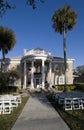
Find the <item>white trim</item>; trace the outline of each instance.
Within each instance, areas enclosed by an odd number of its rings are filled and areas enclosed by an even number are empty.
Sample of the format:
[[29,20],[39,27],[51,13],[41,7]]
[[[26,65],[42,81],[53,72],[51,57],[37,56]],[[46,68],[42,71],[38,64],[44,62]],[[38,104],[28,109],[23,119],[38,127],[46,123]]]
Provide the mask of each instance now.
[[45,84],[45,71],[44,73],[45,69],[44,64],[45,64],[45,60],[42,60],[42,88],[44,88]]
[[51,89],[52,85],[52,63],[50,61],[49,66],[49,76],[50,74],[49,81],[49,86]]
[[59,76],[59,85],[65,84],[64,83],[64,79],[65,79],[63,75],[61,76]]
[[34,88],[34,61],[32,61],[31,64],[31,87]]
[[65,80],[64,75],[58,76],[57,74],[55,77],[55,85],[60,85],[64,84],[64,78]]
[[55,85],[58,85],[59,83],[59,76],[57,74],[55,77]]
[[23,89],[27,88],[26,87],[26,60],[24,63],[24,80]]

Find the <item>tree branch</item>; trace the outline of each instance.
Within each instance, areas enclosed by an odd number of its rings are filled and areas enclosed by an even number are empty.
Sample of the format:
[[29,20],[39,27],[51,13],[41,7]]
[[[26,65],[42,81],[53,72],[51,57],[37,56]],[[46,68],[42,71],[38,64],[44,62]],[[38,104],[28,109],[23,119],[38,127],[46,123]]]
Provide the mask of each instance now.
[[4,0],[0,0],[0,17],[1,17],[5,14],[8,9],[14,9],[15,7],[15,5],[12,6],[9,2]]

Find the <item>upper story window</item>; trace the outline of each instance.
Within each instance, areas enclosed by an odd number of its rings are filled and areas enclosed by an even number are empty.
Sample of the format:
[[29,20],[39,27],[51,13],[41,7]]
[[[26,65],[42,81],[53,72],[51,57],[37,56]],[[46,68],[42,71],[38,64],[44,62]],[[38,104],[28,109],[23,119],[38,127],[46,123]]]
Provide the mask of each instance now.
[[41,68],[38,64],[36,67],[36,72],[39,73],[41,72]]
[[47,65],[45,65],[45,72],[47,72]]
[[58,71],[59,67],[58,69],[58,64],[54,64],[54,71]]

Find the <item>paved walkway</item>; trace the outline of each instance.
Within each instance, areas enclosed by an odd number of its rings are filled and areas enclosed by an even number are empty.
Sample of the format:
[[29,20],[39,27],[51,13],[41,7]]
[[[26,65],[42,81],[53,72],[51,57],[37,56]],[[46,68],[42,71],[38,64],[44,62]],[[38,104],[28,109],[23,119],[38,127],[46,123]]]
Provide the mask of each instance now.
[[61,118],[59,115],[51,105],[48,101],[44,94],[34,94],[31,96],[30,97],[23,110],[16,122],[12,129],[13,130],[70,130],[63,120]]

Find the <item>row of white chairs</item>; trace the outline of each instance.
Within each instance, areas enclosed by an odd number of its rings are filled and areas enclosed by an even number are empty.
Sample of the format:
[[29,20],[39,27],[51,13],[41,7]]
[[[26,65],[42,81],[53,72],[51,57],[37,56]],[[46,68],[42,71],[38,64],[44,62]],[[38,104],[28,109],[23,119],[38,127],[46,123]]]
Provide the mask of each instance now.
[[0,114],[10,114],[13,110],[13,108],[18,107],[19,104],[21,104],[21,96],[19,95],[13,96],[15,95],[0,95]]
[[54,100],[56,100],[60,106],[61,106],[66,110],[74,110],[72,109],[76,110],[80,109],[84,109],[84,97],[83,96],[77,97],[69,97],[69,95],[64,97],[64,96],[59,95],[61,94],[54,93],[52,96]]
[[84,109],[84,98],[82,97],[80,98],[65,98],[64,101],[64,109],[67,110],[72,110],[72,109],[76,110],[80,109]]

